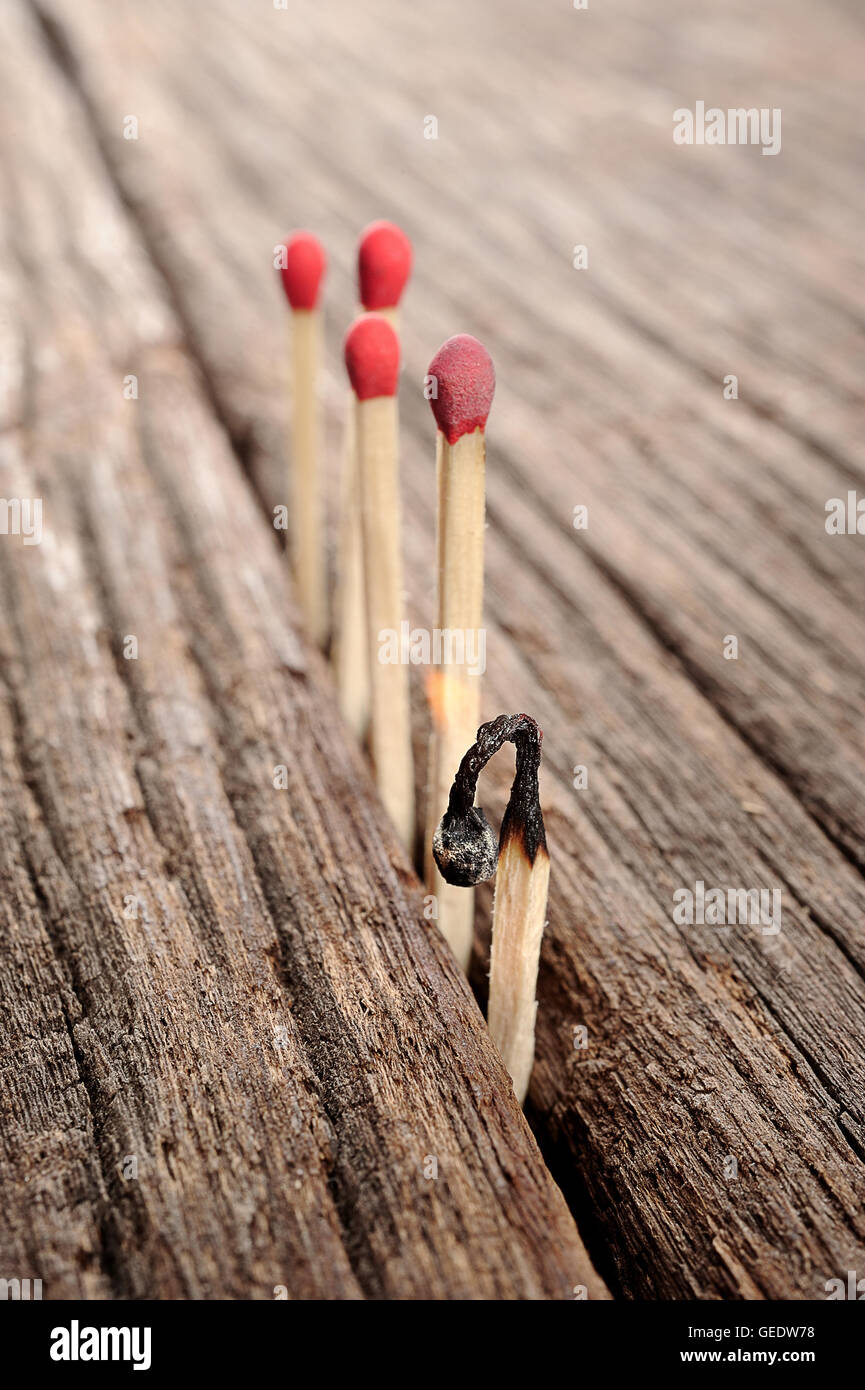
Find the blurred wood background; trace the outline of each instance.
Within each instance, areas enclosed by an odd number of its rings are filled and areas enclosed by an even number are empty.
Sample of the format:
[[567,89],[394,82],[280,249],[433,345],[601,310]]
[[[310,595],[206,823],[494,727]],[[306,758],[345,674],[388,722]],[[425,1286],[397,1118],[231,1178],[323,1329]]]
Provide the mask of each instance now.
[[[329,5],[7,0],[3,76],[1,496],[43,496],[46,534],[41,547],[0,536],[3,795],[0,810],[3,1042],[0,1102],[7,1210],[0,1275],[44,1277],[47,1295],[266,1297],[281,1283],[296,1297],[572,1297],[575,1284],[604,1295],[551,1178],[562,1188],[594,1264],[615,1297],[821,1299],[827,1279],[865,1272],[865,639],[862,536],[827,536],[826,501],[865,486],[861,380],[865,309],[861,105],[865,23],[852,3],[614,5],[472,3]],[[539,989],[538,1056],[527,1108],[547,1169],[514,1105],[471,998],[421,911],[421,896],[335,714],[326,669],[306,648],[284,595],[271,507],[285,500],[285,315],[272,266],[274,245],[294,226],[313,228],[328,245],[326,392],[329,494],[336,498],[344,393],[339,341],[353,314],[355,238],[373,217],[396,219],[413,239],[417,264],[405,303],[402,466],[409,618],[433,621],[434,433],[421,387],[429,357],[455,331],[475,332],[494,356],[499,383],[488,432],[487,664],[483,716],[526,708],[545,728],[543,796],[554,873]],[[695,105],[782,109],[782,150],[673,145],[672,111]],[[673,893],[695,885],[782,891],[782,930],[673,926]],[[485,999],[486,894],[472,982]],[[499,814],[509,777],[491,768],[485,804]],[[422,678],[414,710],[419,769],[428,725]],[[272,765],[291,765],[291,795],[273,791]],[[439,1154],[441,1179],[423,1178],[423,1156]],[[138,661],[122,658],[123,635],[139,636]]]

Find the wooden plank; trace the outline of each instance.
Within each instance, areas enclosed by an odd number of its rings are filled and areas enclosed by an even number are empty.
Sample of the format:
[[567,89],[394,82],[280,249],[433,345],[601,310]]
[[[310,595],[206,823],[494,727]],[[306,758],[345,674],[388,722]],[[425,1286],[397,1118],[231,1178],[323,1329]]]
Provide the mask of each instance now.
[[101,1262],[100,1221],[106,1200],[104,1180],[94,1147],[92,1113],[76,1055],[70,1008],[75,1008],[40,911],[38,889],[18,843],[30,844],[38,857],[45,857],[44,831],[40,845],[37,813],[17,765],[12,702],[4,686],[0,710],[0,762],[2,781],[0,804],[0,932],[0,998],[3,1002],[4,1051],[0,1065],[0,1163],[5,1174],[27,1175],[27,1188],[19,1200],[10,1200],[6,1185],[3,1255],[7,1278],[42,1280],[43,1288],[62,1288],[70,1297],[103,1298],[111,1287]]
[[[862,312],[861,253],[843,124],[851,104],[821,73],[829,52],[806,6],[795,7],[812,55],[784,91],[785,115],[808,126],[816,157],[795,140],[772,178],[757,151],[722,151],[733,159],[676,164],[668,127],[680,72],[663,24],[630,8],[630,28],[604,15],[569,40],[588,15],[534,15],[529,33],[519,5],[460,12],[461,47],[451,45],[452,25],[380,3],[363,16],[381,42],[360,43],[353,10],[339,3],[285,24],[238,25],[230,6],[210,5],[206,34],[190,19],[151,21],[171,38],[132,62],[136,19],[127,5],[63,21],[107,160],[160,260],[236,445],[268,506],[280,499],[280,309],[264,267],[270,247],[291,223],[314,224],[332,250],[329,397],[334,440],[343,394],[337,340],[352,301],[351,244],[358,226],[382,213],[401,218],[417,242],[419,271],[405,312],[407,383],[419,381],[440,338],[465,327],[483,336],[496,355],[500,386],[490,425],[489,658],[484,713],[526,706],[546,727],[545,805],[554,869],[542,974],[532,1118],[615,1287],[638,1297],[821,1297],[825,1279],[864,1260],[861,1034],[865,1011],[862,877],[847,861],[860,847],[861,641],[857,552],[825,538],[823,504],[859,467],[851,434],[850,321]],[[433,434],[420,392],[403,391],[406,552],[413,618],[431,621]],[[696,881],[783,890],[783,933],[681,934],[670,927],[673,891]],[[441,140],[424,143],[417,94],[430,67],[449,78],[437,87]],[[154,138],[129,150],[114,135],[123,103],[146,112]],[[779,318],[758,341],[742,319],[757,290]],[[812,254],[812,238],[837,228],[842,250],[830,266]],[[803,180],[816,176],[826,191],[795,221]],[[574,279],[569,248],[588,241],[592,275]],[[741,401],[721,400],[722,372],[740,367]],[[782,14],[772,7],[746,20],[774,39]],[[746,54],[729,89],[737,105],[755,70]],[[832,7],[850,52],[862,45],[860,28]],[[514,104],[528,63],[536,77],[535,102]],[[821,345],[820,372],[803,351],[802,324]],[[722,661],[724,633],[740,635],[740,661]],[[573,533],[575,504],[589,504],[589,531]],[[589,790],[571,788],[575,762],[589,765]],[[497,772],[486,804],[500,810],[504,776]],[[231,209],[211,228],[214,188]],[[818,661],[825,674],[808,689],[802,674]],[[577,1027],[588,1028],[586,1051],[573,1047]],[[688,52],[710,61],[695,31]],[[665,22],[682,24],[684,11],[669,5]],[[195,28],[196,72],[185,61]],[[496,63],[478,60],[494,38]]]
[[[550,77],[535,122],[514,121],[510,101],[522,58],[508,27],[497,63],[483,73],[487,121],[478,125],[454,75],[446,110],[461,139],[427,143],[408,122],[427,47],[398,28],[395,40],[408,62],[388,65],[391,108],[370,105],[375,65],[363,46],[352,46],[349,9],[331,6],[319,29],[237,25],[231,12],[214,5],[195,78],[189,75],[182,27],[155,64],[124,65],[106,58],[113,24],[120,56],[134,19],[121,8],[69,28],[94,66],[89,78],[107,155],[157,249],[240,450],[271,497],[281,443],[279,309],[262,266],[287,219],[314,221],[335,251],[331,299],[350,304],[350,246],[357,225],[386,209],[406,219],[426,275],[405,318],[408,377],[419,382],[436,343],[473,314],[472,328],[495,345],[500,364],[499,438],[521,486],[568,532],[576,503],[588,505],[595,522],[579,539],[744,738],[784,777],[824,829],[861,868],[865,860],[863,733],[861,588],[856,537],[827,538],[825,504],[862,478],[852,353],[861,348],[865,278],[858,239],[835,270],[845,292],[815,279],[812,237],[824,236],[829,215],[846,228],[853,191],[836,176],[820,209],[798,223],[788,213],[813,165],[802,137],[785,146],[783,165],[749,150],[702,151],[698,165],[654,128],[671,114],[655,95],[651,123],[632,119],[628,146],[595,130],[572,198],[568,132],[584,100],[551,53],[578,54],[591,73],[594,51],[538,39]],[[828,52],[815,31],[816,54],[784,88],[787,113],[826,144],[827,161],[845,113],[843,90],[824,76]],[[480,170],[497,165],[501,130],[521,180],[500,182],[492,199],[482,173],[465,178],[466,141]],[[116,136],[124,101],[140,105],[155,129],[149,143],[132,150]],[[727,234],[727,209],[741,178],[764,220]],[[745,313],[755,287],[772,298],[772,330],[756,339]],[[230,217],[208,227],[209,203],[214,187],[243,189]],[[606,172],[620,153],[629,169],[651,168],[637,198]],[[574,229],[600,252],[586,276],[570,269]],[[614,68],[615,99],[626,108],[629,89],[616,72],[607,31],[596,58]],[[787,350],[787,339],[804,324],[820,360]],[[299,62],[316,35],[330,46],[328,64]],[[228,122],[221,94],[232,81],[245,96]],[[722,400],[723,376],[736,367],[741,399]],[[725,634],[738,636],[740,660],[722,659]],[[194,167],[172,128],[197,141]],[[861,35],[837,14],[846,43],[863,45]],[[484,39],[482,20],[465,37],[469,54]],[[221,333],[229,295],[235,334]],[[338,362],[338,325],[331,324],[331,362]],[[540,428],[545,468],[533,466]],[[646,98],[639,86],[631,95],[639,115]],[[215,288],[212,258],[227,267]],[[772,13],[764,21],[771,36],[782,20]],[[389,153],[369,162],[370,141]],[[448,208],[434,194],[446,182]],[[296,62],[299,82],[283,83]],[[210,256],[199,254],[206,227]],[[289,218],[285,189],[297,199]]]
[[[4,495],[43,498],[44,534],[39,546],[8,538],[0,550],[0,649],[3,653],[4,878],[17,896],[3,921],[14,961],[32,949],[31,973],[3,973],[13,1038],[32,1033],[32,1066],[2,1068],[2,1108],[15,1116],[1,1262],[45,1279],[44,1296],[272,1297],[280,1285],[294,1298],[573,1298],[575,1285],[606,1296],[520,1112],[470,993],[423,917],[420,888],[388,827],[362,762],[341,731],[321,662],[297,638],[276,541],[240,475],[135,232],[104,178],[77,105],[21,7],[11,9],[1,76],[18,121],[3,222],[4,321],[17,326],[27,366],[7,400],[1,472]],[[39,1220],[29,1219],[32,1173],[52,1175]],[[123,398],[130,372],[138,380],[138,399]]]

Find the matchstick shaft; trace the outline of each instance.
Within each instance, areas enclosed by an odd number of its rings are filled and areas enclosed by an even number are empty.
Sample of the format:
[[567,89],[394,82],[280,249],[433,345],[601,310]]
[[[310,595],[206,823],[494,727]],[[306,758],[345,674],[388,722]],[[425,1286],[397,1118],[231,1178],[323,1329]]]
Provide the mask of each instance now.
[[532,864],[520,838],[514,837],[501,849],[496,876],[491,947],[488,1025],[493,1039],[512,1078],[517,1099],[522,1106],[528,1089],[534,1059],[537,969],[546,911],[550,866],[546,848],[539,846]]
[[[482,623],[484,567],[485,486],[485,447],[483,431],[477,430],[449,444],[441,431],[437,436],[437,627],[442,631],[479,634]],[[475,891],[447,884],[437,870],[432,855],[432,836],[446,807],[454,773],[466,748],[473,743],[480,720],[480,674],[471,674],[466,666],[443,666],[433,673],[433,729],[430,746],[425,872],[427,884],[436,897],[438,925],[463,969],[468,967],[473,939]]]
[[372,749],[376,778],[383,800],[406,847],[411,850],[415,832],[413,770],[407,665],[400,662],[389,664],[379,660],[380,642],[385,633],[399,634],[403,613],[403,583],[401,553],[401,520],[399,499],[397,405],[395,396],[384,396],[356,402],[357,453],[360,474],[367,626],[372,705],[371,716]]
[[336,637],[336,680],[339,706],[344,719],[360,742],[364,739],[369,722],[370,702],[369,643],[368,639],[364,574],[360,482],[356,453],[355,398],[350,393],[343,442],[343,475],[339,554],[340,564],[336,601],[335,627]]
[[311,638],[321,646],[327,636],[327,611],[325,577],[325,554],[322,519],[321,474],[317,388],[320,347],[320,312],[316,309],[305,310],[297,309],[291,313],[292,406],[291,559],[298,598]]
[[[335,606],[336,681],[339,706],[343,717],[359,741],[363,740],[369,723],[370,703],[369,641],[367,631],[360,484],[358,469],[354,394],[349,392],[343,439],[342,511],[340,525],[339,558]],[[399,331],[399,309],[395,307],[376,311]]]

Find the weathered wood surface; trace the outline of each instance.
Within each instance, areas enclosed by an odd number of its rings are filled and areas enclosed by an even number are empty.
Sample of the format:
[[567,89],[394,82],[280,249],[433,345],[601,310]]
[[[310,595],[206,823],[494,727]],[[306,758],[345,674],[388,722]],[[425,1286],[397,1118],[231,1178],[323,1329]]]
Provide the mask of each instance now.
[[[0,546],[0,770],[3,1061],[0,1082],[3,1277],[42,1278],[44,1296],[271,1298],[279,1285],[293,1298],[573,1298],[575,1285],[604,1298],[566,1206],[544,1166],[467,985],[423,916],[421,890],[385,819],[360,756],[341,731],[322,663],[298,638],[276,539],[239,470],[134,227],[106,178],[79,104],[28,12],[10,7],[0,80],[15,123],[3,130],[6,177],[2,207],[4,382],[0,467],[4,497],[42,497],[45,535],[36,547],[5,535]],[[139,399],[123,399],[127,373],[138,376]]]
[[[530,1117],[613,1291],[645,1297],[821,1297],[826,1279],[865,1266],[865,956],[862,539],[826,537],[824,502],[861,482],[863,274],[858,86],[865,41],[860,17],[840,4],[734,5],[721,21],[684,3],[573,10],[445,3],[431,11],[379,1],[250,14],[227,0],[184,6],[42,0],[47,46],[82,97],[92,132],[180,319],[184,346],[201,367],[210,401],[266,507],[283,500],[284,324],[270,266],[273,245],[291,225],[314,226],[330,247],[328,409],[334,497],[344,391],[337,346],[353,304],[352,253],[357,229],[377,215],[400,219],[416,243],[417,273],[406,304],[404,422],[405,553],[412,619],[432,622],[433,514],[432,424],[418,388],[432,351],[452,331],[477,332],[496,359],[500,387],[489,426],[488,659],[483,715],[526,707],[545,727],[544,801],[553,868]],[[753,149],[673,147],[671,110],[694,102],[783,108],[783,153],[773,160]],[[672,892],[701,879],[717,887],[782,889],[782,932],[672,927]],[[211,634],[210,683],[222,680],[224,608],[182,582],[179,607]],[[232,764],[239,827],[255,855],[264,802]],[[488,807],[500,810],[506,773],[490,769]],[[90,1194],[84,1149],[68,1177]],[[419,753],[426,728],[422,682],[416,682]],[[576,243],[589,246],[589,270],[570,267]],[[721,398],[725,374],[739,376],[739,400]],[[573,507],[589,506],[589,530],[573,531]],[[739,660],[722,659],[725,634],[739,637]],[[126,115],[139,117],[139,140],[121,139]],[[574,764],[589,767],[589,787],[573,790]],[[172,514],[178,480],[158,476]],[[426,115],[438,117],[439,140],[422,138]],[[589,1046],[574,1050],[574,1028],[583,1024]],[[308,949],[298,929],[288,959]]]

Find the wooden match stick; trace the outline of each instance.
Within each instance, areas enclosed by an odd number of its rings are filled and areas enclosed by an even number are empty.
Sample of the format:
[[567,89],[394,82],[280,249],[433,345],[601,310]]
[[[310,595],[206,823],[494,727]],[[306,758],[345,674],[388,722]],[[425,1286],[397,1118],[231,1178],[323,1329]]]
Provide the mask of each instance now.
[[337,585],[335,601],[335,674],[338,703],[343,718],[359,742],[363,742],[368,727],[370,704],[369,648],[367,632],[360,489],[360,481],[356,455],[355,400],[350,391],[343,435],[341,506]]
[[[343,501],[340,543],[340,564],[336,601],[336,682],[341,713],[359,740],[363,739],[368,725],[370,698],[369,647],[367,635],[359,488],[354,425],[354,403],[352,398],[347,412],[343,446]],[[358,281],[360,305],[363,310],[377,312],[389,320],[398,333],[399,302],[411,270],[412,254],[411,242],[399,228],[390,222],[378,221],[366,228],[360,240],[358,250]]]
[[[485,427],[495,388],[494,366],[485,348],[471,335],[458,335],[446,341],[430,363],[427,379],[431,405],[437,424],[437,627],[441,633],[461,634],[463,643],[480,643],[483,601],[485,502]],[[430,891],[436,895],[438,925],[463,969],[467,970],[472,948],[474,924],[474,893],[456,892],[438,874],[431,849],[432,832],[445,806],[453,772],[463,750],[473,738],[479,722],[481,675],[464,664],[442,667],[432,673],[431,700],[433,723],[430,743],[425,874]]]
[[520,716],[520,727],[510,735],[516,746],[516,773],[501,829],[493,911],[488,1024],[492,1036],[513,1079],[515,1093],[521,1106],[528,1091],[535,1050],[536,991],[539,957],[546,916],[550,867],[539,797],[538,773],[541,759],[542,731],[528,716]]
[[320,358],[321,323],[318,302],[327,257],[319,241],[309,232],[295,232],[285,243],[285,262],[281,269],[282,282],[291,307],[292,417],[291,518],[291,560],[299,602],[311,637],[321,646],[327,637],[328,622],[325,574],[325,543],[323,526],[317,383]]
[[[533,1064],[538,963],[545,920],[550,868],[538,787],[542,733],[535,721],[525,714],[499,717],[479,728],[476,741],[463,757],[451,789],[447,809],[434,837],[435,859],[446,881],[459,888],[480,882],[496,873],[492,932],[488,1024],[493,1039],[512,1078],[517,1098],[522,1105],[527,1093]],[[497,858],[494,838],[482,809],[473,805],[479,772],[506,740],[516,746],[516,773],[501,828]]]
[[371,700],[372,755],[381,796],[406,847],[411,851],[414,839],[414,791],[409,700],[408,669],[402,662],[388,663],[380,659],[380,644],[388,634],[400,634],[403,611],[396,393],[399,373],[399,343],[393,327],[382,316],[371,314],[357,320],[345,338],[345,361],[355,400],[357,452],[360,487]]

